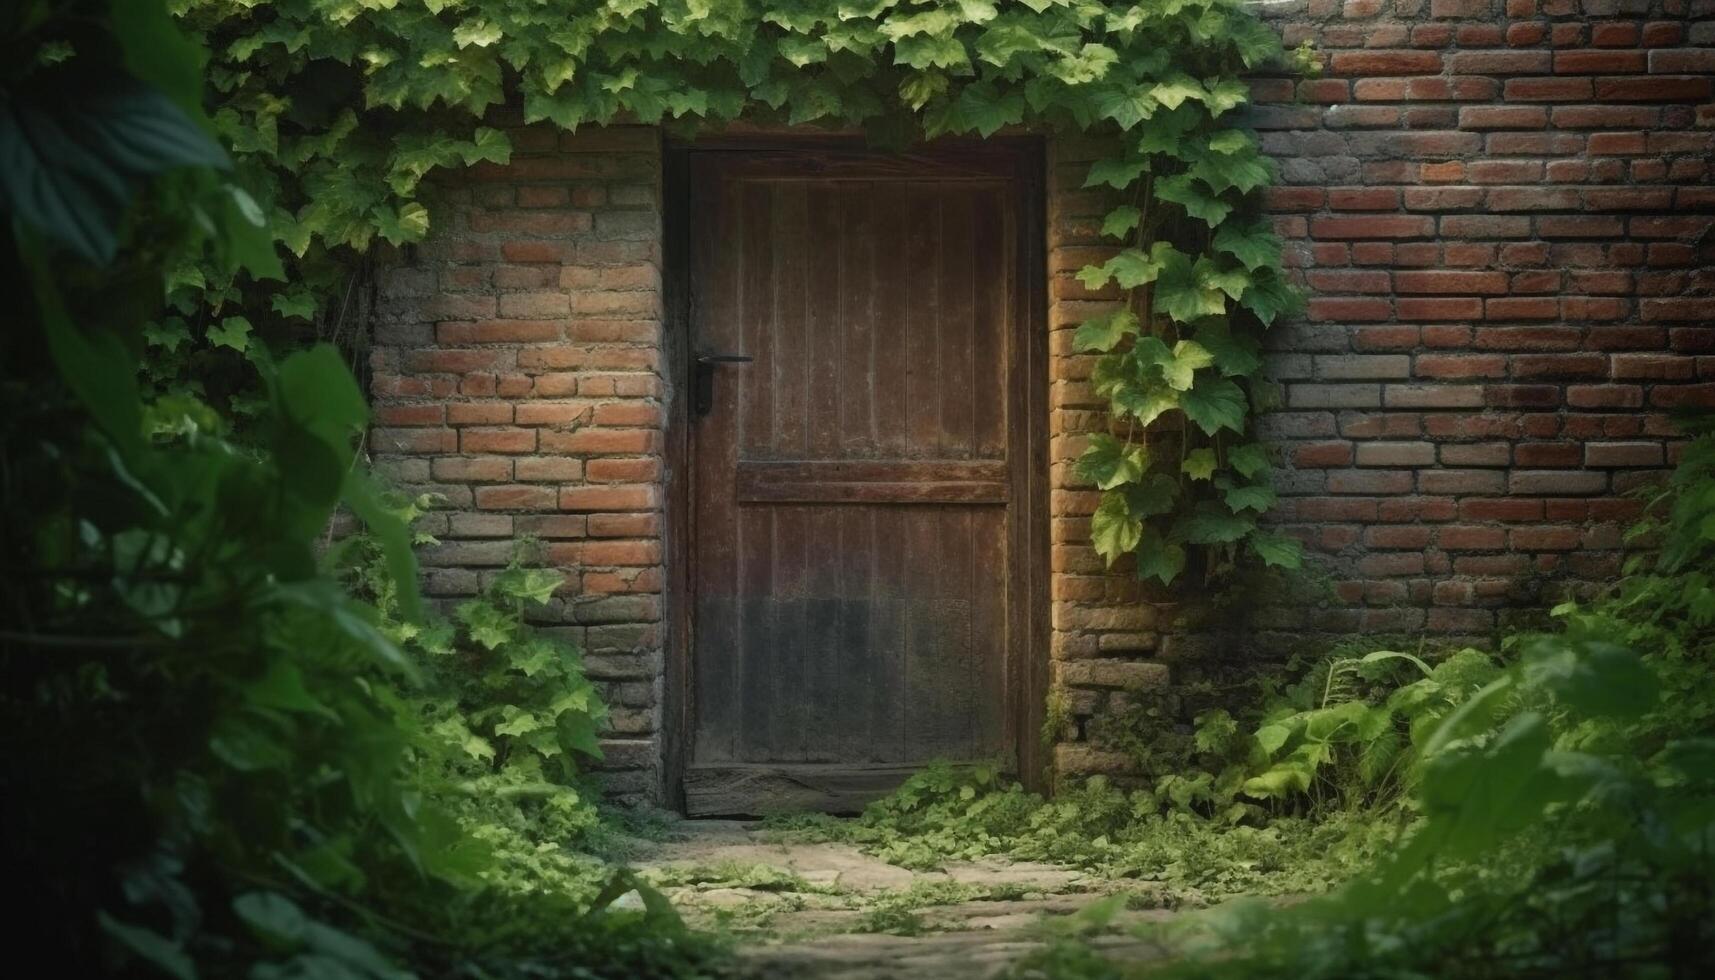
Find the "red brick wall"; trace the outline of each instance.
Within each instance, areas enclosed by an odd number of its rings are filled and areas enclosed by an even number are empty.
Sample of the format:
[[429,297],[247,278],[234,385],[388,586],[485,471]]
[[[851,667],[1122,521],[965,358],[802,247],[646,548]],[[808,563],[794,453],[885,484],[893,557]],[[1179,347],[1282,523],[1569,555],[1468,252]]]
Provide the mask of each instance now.
[[427,593],[448,599],[470,594],[510,558],[515,537],[539,537],[549,564],[565,570],[566,586],[540,617],[547,629],[585,647],[587,672],[601,684],[612,710],[606,749],[609,791],[650,798],[657,794],[662,611],[662,466],[664,382],[662,372],[659,132],[631,126],[569,135],[534,127],[512,131],[515,155],[509,166],[482,165],[440,189],[431,209],[436,224],[428,242],[381,272],[372,364],[375,421],[370,450],[384,473],[400,485],[444,494],[449,505],[426,523],[442,544],[421,551]]
[[[1108,201],[1080,188],[1100,145],[1061,139],[1050,144],[1050,258],[1053,676],[1071,716],[1055,758],[1063,771],[1124,770],[1129,760],[1092,736],[1091,718],[1130,706],[1199,653],[1268,654],[1337,634],[1428,633],[1451,640],[1484,640],[1516,609],[1610,581],[1620,565],[1620,529],[1637,508],[1625,494],[1673,461],[1671,409],[1715,402],[1715,190],[1710,158],[1715,127],[1715,0],[1298,0],[1261,5],[1291,43],[1314,40],[1329,70],[1317,80],[1259,79],[1251,119],[1281,171],[1269,204],[1311,300],[1307,318],[1272,331],[1269,369],[1282,404],[1259,424],[1280,455],[1278,523],[1309,542],[1316,567],[1294,581],[1310,598],[1261,595],[1206,621],[1104,569],[1086,540],[1094,492],[1075,483],[1069,464],[1104,418],[1085,381],[1089,361],[1070,354],[1070,330],[1103,306],[1071,276],[1105,248],[1097,230]],[[583,643],[615,709],[609,744],[614,789],[633,796],[658,793],[663,600],[661,458],[668,387],[661,365],[659,134],[639,127],[570,135],[520,129],[516,161],[447,184],[431,241],[383,276],[377,326],[375,456],[400,483],[442,491],[453,505],[430,527],[444,542],[423,555],[431,594],[466,595],[508,556],[513,536],[537,534],[569,583],[548,613],[549,625]]]
[[1091,147],[1059,146],[1052,202],[1055,469],[1054,668],[1073,716],[1057,756],[1063,770],[1126,769],[1128,759],[1090,738],[1089,718],[1137,703],[1139,690],[1161,684],[1169,667],[1210,649],[1241,656],[1317,643],[1317,634],[1429,634],[1451,641],[1485,641],[1515,609],[1610,582],[1621,566],[1621,529],[1638,508],[1626,494],[1674,460],[1672,409],[1715,404],[1715,170],[1715,1],[1680,0],[1312,0],[1262,5],[1290,45],[1312,40],[1328,70],[1320,79],[1259,79],[1251,120],[1281,172],[1269,205],[1310,298],[1307,318],[1272,331],[1269,368],[1282,404],[1260,427],[1280,455],[1278,522],[1308,542],[1317,565],[1289,601],[1252,600],[1221,617],[1239,629],[1177,620],[1185,607],[1143,600],[1134,586],[1105,574],[1084,533],[1095,495],[1073,483],[1068,466],[1100,419],[1084,382],[1086,360],[1069,355],[1069,329],[1099,308],[1070,275],[1096,252],[1102,198],[1077,190]]

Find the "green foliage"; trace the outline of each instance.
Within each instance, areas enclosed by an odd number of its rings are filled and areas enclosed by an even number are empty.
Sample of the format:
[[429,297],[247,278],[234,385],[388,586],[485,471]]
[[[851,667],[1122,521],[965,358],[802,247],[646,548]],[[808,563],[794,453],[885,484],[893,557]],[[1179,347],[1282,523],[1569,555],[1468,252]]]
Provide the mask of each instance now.
[[[1697,421],[1681,467],[1653,500],[1638,537],[1659,537],[1667,546],[1633,558],[1628,576],[1599,600],[1558,606],[1559,630],[1508,635],[1499,659],[1469,649],[1431,663],[1396,651],[1325,660],[1285,693],[1285,706],[1268,714],[1253,736],[1263,769],[1243,786],[1272,800],[1321,798],[1326,824],[1392,817],[1399,828],[1354,866],[1352,880],[1330,894],[1285,909],[1240,901],[1198,916],[1166,937],[1183,956],[1161,969],[1111,962],[1069,937],[1022,965],[1017,975],[1047,977],[1296,977],[1301,976],[1642,977],[1703,975],[1715,966],[1715,653],[1708,589],[1715,550],[1715,435]],[[1230,741],[1235,725],[1206,726],[1209,745]]]
[[[62,974],[368,978],[559,975],[567,957],[587,976],[685,976],[708,972],[709,955],[648,886],[574,848],[589,836],[594,812],[569,783],[572,752],[588,752],[601,709],[571,650],[538,639],[516,617],[547,588],[538,570],[509,567],[477,605],[500,641],[452,653],[476,631],[455,632],[424,616],[407,518],[368,478],[357,449],[369,416],[358,384],[332,347],[318,345],[277,360],[249,341],[248,321],[232,315],[215,326],[217,342],[250,358],[260,379],[242,443],[213,408],[188,393],[146,400],[138,370],[178,262],[212,261],[229,275],[279,273],[253,205],[225,182],[226,158],[201,130],[195,51],[156,5],[88,2],[32,5],[12,47],[51,41],[61,58],[9,62],[0,142],[24,169],[6,174],[3,276],[23,315],[0,338],[0,409],[4,409],[0,602],[9,613],[0,640],[5,868],[27,901],[14,917],[38,957]],[[365,535],[333,551],[368,587],[356,593],[330,571],[322,540],[338,508],[358,518]],[[642,911],[609,910],[614,898],[637,891]],[[477,661],[458,687],[449,683],[459,657]]]
[[[175,270],[174,313],[158,323],[156,381],[170,391],[199,390],[211,364],[237,371],[251,342],[225,326],[235,306],[269,343],[300,335],[306,318],[324,335],[340,334],[353,252],[421,240],[434,220],[424,182],[438,170],[509,161],[509,138],[482,123],[489,109],[515,98],[527,120],[573,129],[625,119],[686,132],[735,120],[864,128],[878,145],[946,135],[987,136],[1013,124],[1110,136],[1117,154],[1092,164],[1087,184],[1123,192],[1101,228],[1125,246],[1112,260],[1078,273],[1092,290],[1113,282],[1125,293],[1119,308],[1080,327],[1074,347],[1100,355],[1094,377],[1130,464],[1114,471],[1109,448],[1093,446],[1083,470],[1106,472],[1091,539],[1110,564],[1129,554],[1140,577],[1173,584],[1191,564],[1214,577],[1242,558],[1293,569],[1302,559],[1295,540],[1257,530],[1255,515],[1273,504],[1267,466],[1238,468],[1227,457],[1245,439],[1261,330],[1296,306],[1257,193],[1273,176],[1254,136],[1233,121],[1248,97],[1245,75],[1289,60],[1274,32],[1239,0],[1186,0],[1144,5],[1077,0],[998,5],[987,0],[799,0],[785,7],[742,0],[603,0],[566,9],[529,0],[409,4],[295,0],[259,6],[247,0],[184,0],[181,18],[210,42],[215,128],[225,137],[293,267],[289,286],[252,282],[192,261]],[[1182,474],[1182,459],[1199,449],[1214,453],[1217,481]],[[1163,452],[1143,452],[1147,432],[1163,440]]]

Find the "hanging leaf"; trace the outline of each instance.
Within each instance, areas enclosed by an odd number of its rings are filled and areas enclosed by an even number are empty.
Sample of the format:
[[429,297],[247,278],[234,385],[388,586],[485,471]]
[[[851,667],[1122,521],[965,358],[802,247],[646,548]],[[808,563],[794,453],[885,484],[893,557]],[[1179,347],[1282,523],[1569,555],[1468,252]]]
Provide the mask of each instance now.
[[1082,353],[1111,351],[1125,339],[1138,334],[1140,324],[1137,317],[1128,310],[1121,309],[1085,321],[1074,334],[1073,341],[1074,350]]
[[1224,493],[1223,498],[1227,505],[1236,513],[1250,510],[1260,514],[1273,506],[1276,500],[1276,495],[1272,487],[1265,485],[1249,485],[1231,488]]
[[1225,223],[1216,231],[1211,244],[1216,251],[1232,255],[1251,271],[1279,265],[1281,253],[1281,243],[1266,221],[1257,221],[1245,224]]
[[1209,480],[1212,476],[1217,465],[1216,455],[1213,449],[1205,447],[1190,451],[1187,455],[1181,465],[1181,470],[1195,480]]
[[1212,435],[1224,429],[1236,432],[1243,432],[1246,404],[1244,392],[1228,378],[1205,377],[1180,396],[1180,403],[1187,416],[1207,434]]
[[1303,552],[1301,543],[1296,539],[1273,533],[1259,532],[1252,534],[1247,541],[1247,545],[1254,554],[1268,566],[1290,569],[1296,569],[1302,566]]
[[1140,209],[1131,205],[1122,205],[1109,212],[1103,222],[1102,233],[1108,237],[1123,238],[1138,226],[1141,215]]
[[1093,164],[1084,184],[1086,188],[1101,186],[1108,186],[1122,190],[1130,186],[1144,173],[1148,171],[1148,163],[1146,159],[1104,159]]
[[1158,179],[1155,184],[1155,195],[1161,199],[1178,204],[1190,215],[1213,227],[1219,225],[1232,211],[1232,206],[1216,197],[1202,186],[1191,172]]
[[1142,540],[1136,550],[1136,575],[1141,580],[1155,579],[1164,585],[1171,585],[1182,571],[1186,562],[1186,553],[1181,545],[1167,541],[1159,535],[1152,533]]
[[1227,462],[1232,469],[1248,479],[1268,469],[1269,465],[1266,450],[1259,444],[1251,443],[1230,448],[1227,452]]
[[1140,478],[1147,464],[1144,446],[1126,443],[1107,433],[1099,433],[1092,436],[1089,445],[1076,462],[1075,469],[1080,478],[1096,484],[1100,490],[1108,490],[1123,484],[1134,482]]
[[1172,535],[1174,539],[1195,544],[1223,544],[1235,542],[1249,534],[1255,527],[1254,519],[1237,514],[1221,504],[1211,501],[1205,501],[1198,504],[1192,513],[1183,516],[1174,523]]
[[1211,354],[1215,368],[1228,378],[1253,375],[1262,365],[1261,344],[1253,337],[1237,334],[1231,330],[1225,316],[1201,320],[1193,333],[1193,338]]
[[1104,493],[1097,509],[1091,519],[1091,540],[1096,551],[1111,566],[1119,557],[1132,551],[1141,539],[1143,528],[1142,520],[1132,516],[1124,494],[1118,491],[1111,490]]

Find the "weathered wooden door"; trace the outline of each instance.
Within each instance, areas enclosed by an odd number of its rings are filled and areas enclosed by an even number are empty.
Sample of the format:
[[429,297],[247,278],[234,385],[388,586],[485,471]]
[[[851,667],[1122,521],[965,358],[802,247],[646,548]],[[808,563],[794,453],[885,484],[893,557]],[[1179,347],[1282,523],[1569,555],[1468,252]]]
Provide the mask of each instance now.
[[1030,297],[1020,191],[1025,169],[1013,153],[907,158],[835,153],[709,153],[689,154],[688,313],[693,402],[690,429],[691,747],[684,785],[686,809],[695,813],[756,813],[785,808],[855,809],[931,760],[1016,762],[1018,674],[1028,620],[1027,517],[1030,488],[1024,322]]

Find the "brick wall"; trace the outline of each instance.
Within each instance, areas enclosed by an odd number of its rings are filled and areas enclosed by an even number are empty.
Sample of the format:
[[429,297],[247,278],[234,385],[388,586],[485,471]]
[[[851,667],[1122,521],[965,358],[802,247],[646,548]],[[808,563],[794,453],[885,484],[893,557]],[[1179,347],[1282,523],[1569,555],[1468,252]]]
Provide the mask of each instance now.
[[[1295,578],[1304,596],[1244,603],[1212,623],[1104,568],[1086,540],[1095,494],[1072,478],[1069,464],[1104,418],[1085,381],[1089,360],[1070,354],[1071,328],[1104,307],[1072,274],[1105,253],[1098,229],[1108,201],[1080,187],[1102,145],[1066,138],[1050,144],[1052,672],[1072,713],[1055,757],[1061,771],[1125,770],[1129,760],[1095,737],[1091,719],[1137,703],[1195,657],[1276,652],[1338,634],[1428,633],[1454,641],[1486,639],[1517,609],[1610,580],[1620,566],[1621,528],[1637,509],[1625,494],[1674,460],[1669,410],[1715,402],[1715,190],[1710,158],[1715,127],[1715,0],[1296,0],[1263,5],[1291,44],[1313,39],[1329,69],[1314,80],[1258,79],[1252,121],[1282,173],[1270,202],[1292,266],[1312,294],[1307,318],[1272,331],[1269,369],[1282,403],[1260,426],[1280,454],[1278,523],[1310,544],[1316,570]],[[383,274],[377,320],[375,457],[398,482],[445,493],[452,506],[430,527],[444,542],[424,555],[430,593],[468,595],[526,533],[541,537],[569,585],[549,611],[550,626],[581,642],[615,709],[608,746],[613,789],[637,797],[658,793],[661,676],[663,404],[658,133],[619,127],[572,136],[520,128],[512,165],[480,168],[444,186],[431,241]]]
[[515,154],[509,166],[482,165],[439,188],[431,205],[436,225],[428,241],[381,272],[372,364],[375,424],[369,445],[379,468],[396,483],[445,495],[448,507],[430,517],[427,527],[442,543],[421,552],[427,594],[446,599],[472,594],[512,555],[514,538],[539,537],[548,563],[565,571],[567,585],[540,617],[546,629],[584,646],[586,668],[607,696],[612,713],[605,745],[608,790],[622,796],[652,797],[657,793],[663,578],[662,471],[664,381],[661,370],[660,134],[635,126],[570,134],[534,127],[512,129]]
[[1281,172],[1269,204],[1310,300],[1307,318],[1272,331],[1268,372],[1279,385],[1282,408],[1262,419],[1261,432],[1280,452],[1278,523],[1304,539],[1318,560],[1290,604],[1261,598],[1235,630],[1180,619],[1186,610],[1103,573],[1084,532],[1096,496],[1073,483],[1068,466],[1099,419],[1085,383],[1087,360],[1069,354],[1069,330],[1101,306],[1069,276],[1098,252],[1101,197],[1076,190],[1094,146],[1059,145],[1051,200],[1056,500],[1053,665],[1074,716],[1056,756],[1063,770],[1125,770],[1129,760],[1091,737],[1089,719],[1131,705],[1190,657],[1279,651],[1337,634],[1432,634],[1452,642],[1485,641],[1510,615],[1563,592],[1597,589],[1620,570],[1623,525],[1638,512],[1629,492],[1675,459],[1669,411],[1715,403],[1715,170],[1715,3],[1710,0],[1303,0],[1263,5],[1290,46],[1311,39],[1328,69],[1321,79],[1259,79],[1251,120]]

